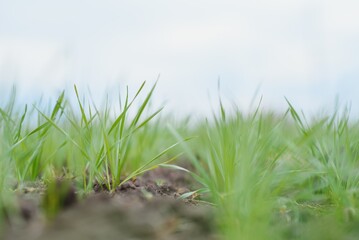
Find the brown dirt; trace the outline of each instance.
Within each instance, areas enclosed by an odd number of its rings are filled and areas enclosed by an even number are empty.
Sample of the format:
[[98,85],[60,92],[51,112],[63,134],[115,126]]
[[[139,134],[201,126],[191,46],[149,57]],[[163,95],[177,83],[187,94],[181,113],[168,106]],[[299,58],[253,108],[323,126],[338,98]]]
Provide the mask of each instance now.
[[94,184],[94,193],[82,201],[77,201],[74,197],[75,190],[71,187],[65,199],[66,204],[54,220],[48,221],[39,209],[40,204],[46,202],[46,194],[42,194],[35,191],[21,194],[20,199],[21,210],[17,220],[8,225],[6,240],[24,239],[28,240],[63,239],[152,239],[164,240],[199,239],[220,239],[215,233],[212,207],[199,203],[192,199],[182,200],[177,197],[190,190],[193,182],[185,172],[162,168],[158,168],[145,174],[118,187],[114,193],[110,194],[103,185]]

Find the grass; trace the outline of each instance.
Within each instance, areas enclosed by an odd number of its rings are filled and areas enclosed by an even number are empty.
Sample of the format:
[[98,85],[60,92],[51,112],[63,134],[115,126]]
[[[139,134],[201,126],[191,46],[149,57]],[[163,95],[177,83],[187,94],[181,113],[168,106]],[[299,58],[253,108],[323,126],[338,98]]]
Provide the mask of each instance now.
[[[77,100],[75,104],[69,101],[63,91],[54,103],[41,108],[42,102],[35,104],[31,107],[26,106],[22,108],[17,106],[15,89],[11,94],[8,102],[0,110],[0,154],[1,158],[0,193],[1,206],[7,206],[13,192],[24,187],[30,182],[42,182],[46,184],[53,182],[57,179],[72,179],[81,193],[86,194],[92,191],[95,181],[111,192],[126,181],[163,163],[167,163],[173,160],[176,156],[167,157],[167,153],[176,147],[176,143],[167,142],[156,147],[156,140],[160,138],[157,116],[161,109],[150,112],[148,106],[154,90],[155,85],[144,95],[145,82],[139,88],[135,95],[131,99],[127,89],[119,107],[119,112],[112,112],[113,107],[107,101],[100,109],[92,102],[87,102],[85,96],[82,101],[80,94],[75,85],[74,92]],[[136,148],[140,141],[153,145],[154,149],[146,152],[146,156]]]
[[[288,100],[288,111],[280,115],[260,110],[260,106],[247,116],[236,108],[231,113],[220,104],[220,112],[202,124],[197,136],[196,150],[192,149],[189,142],[182,145],[196,169],[192,174],[204,186],[200,191],[210,193],[209,200],[218,207],[218,227],[226,239],[351,239],[348,226],[352,224],[358,227],[358,165],[358,123],[349,120],[348,110],[341,113],[337,110],[332,116],[317,117],[308,123],[304,115],[300,116]],[[182,139],[176,130],[172,129],[177,138]]]
[[84,194],[91,192],[94,183],[98,183],[109,191],[113,191],[124,182],[161,165],[184,170],[171,163],[181,155],[194,166],[194,170],[188,171],[202,187],[182,196],[198,195],[215,206],[218,232],[226,239],[356,239],[359,233],[355,230],[359,225],[358,211],[359,171],[359,122],[349,118],[349,109],[337,109],[333,114],[312,116],[310,120],[303,114],[298,112],[287,99],[288,110],[282,114],[263,110],[260,104],[252,112],[243,113],[235,106],[231,109],[224,107],[220,99],[219,112],[194,125],[187,120],[176,121],[170,116],[159,116],[162,109],[152,110],[150,104],[155,88],[155,84],[145,93],[145,82],[132,97],[127,88],[123,96],[119,95],[119,106],[113,106],[108,99],[99,107],[91,100],[91,96],[82,95],[75,85],[73,92],[76,101],[70,101],[65,92],[61,93],[55,102],[47,104],[40,102],[30,106],[17,106],[15,89],[0,110],[0,220],[11,215],[11,209],[16,209],[14,202],[15,192],[31,182],[42,182],[49,188],[45,210],[50,219],[57,214],[62,196],[56,190],[56,179],[65,179],[75,184],[77,189]]

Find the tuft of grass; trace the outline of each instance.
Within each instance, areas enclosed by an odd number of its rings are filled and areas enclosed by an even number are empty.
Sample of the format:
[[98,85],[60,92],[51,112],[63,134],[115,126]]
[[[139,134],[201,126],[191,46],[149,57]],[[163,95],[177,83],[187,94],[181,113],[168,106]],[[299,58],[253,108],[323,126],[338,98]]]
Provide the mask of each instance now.
[[[278,187],[274,180],[276,176],[275,171],[276,164],[284,149],[281,139],[281,124],[283,120],[278,118],[273,115],[260,113],[259,108],[252,114],[245,116],[237,109],[229,115],[221,103],[219,116],[213,115],[213,122],[207,121],[202,128],[202,132],[197,139],[200,143],[200,150],[194,153],[188,145],[184,145],[196,170],[195,178],[205,187],[200,192],[210,192],[210,200],[218,207],[218,223],[227,239],[266,239],[272,234],[270,229],[272,211],[276,203],[276,192]],[[174,134],[179,136],[174,129]]]
[[298,136],[290,147],[292,154],[296,156],[295,163],[297,181],[295,185],[298,188],[303,188],[302,192],[297,194],[296,198],[301,201],[314,201],[334,206],[343,218],[348,220],[353,217],[356,213],[358,205],[359,177],[358,165],[359,149],[358,139],[359,135],[357,122],[354,124],[349,122],[349,112],[346,108],[343,113],[336,112],[331,116],[327,116],[313,120],[310,124],[304,123],[305,116],[301,117],[289,102],[289,110],[294,120],[298,132]]
[[[130,98],[128,88],[119,113],[115,113],[115,117],[112,117],[113,113],[111,111],[112,107],[108,101],[103,108],[98,108],[94,103],[85,105],[84,101],[80,101],[80,96],[76,86],[74,88],[80,115],[76,114],[76,110],[71,107],[69,111],[64,110],[65,119],[60,122],[56,122],[52,115],[48,116],[38,109],[40,114],[60,135],[61,140],[58,149],[64,148],[65,159],[64,163],[70,171],[71,174],[82,179],[82,184],[85,191],[90,191],[94,182],[98,182],[101,185],[105,185],[108,190],[113,191],[120,185],[126,181],[148,170],[157,166],[162,161],[169,161],[159,159],[177,145],[166,148],[158,154],[154,156],[144,156],[138,155],[136,150],[133,146],[133,141],[139,138],[146,139],[147,143],[151,143],[151,138],[155,138],[159,136],[156,130],[149,133],[145,131],[139,132],[143,129],[161,112],[162,108],[148,114],[146,112],[156,85],[151,88],[142,101],[138,99],[144,88],[145,81],[140,87],[133,98]],[[135,155],[131,157],[137,163],[132,163],[129,154]],[[135,110],[133,105],[136,101],[139,105]]]

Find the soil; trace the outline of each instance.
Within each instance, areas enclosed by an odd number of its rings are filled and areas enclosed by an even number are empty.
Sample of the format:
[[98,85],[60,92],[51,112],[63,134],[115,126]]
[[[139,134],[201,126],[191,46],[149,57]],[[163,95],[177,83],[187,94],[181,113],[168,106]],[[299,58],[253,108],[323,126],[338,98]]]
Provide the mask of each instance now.
[[[46,193],[41,195],[41,190],[36,191],[37,188],[30,188],[22,192],[19,197],[21,209],[17,217],[8,224],[4,240],[24,239],[29,240],[62,239],[129,239],[133,240],[140,239],[177,240],[187,239],[210,240],[219,239],[215,232],[213,210],[211,206],[200,203],[194,199],[184,199],[177,198],[182,194],[188,192],[193,186],[193,182],[189,175],[182,171],[165,168],[157,168],[118,187],[114,193],[109,193],[104,185],[95,184],[93,193],[81,201],[77,200],[76,189],[72,187],[68,188],[61,211],[50,222],[39,209],[41,204],[46,204]],[[57,182],[56,188],[60,188],[61,182]]]

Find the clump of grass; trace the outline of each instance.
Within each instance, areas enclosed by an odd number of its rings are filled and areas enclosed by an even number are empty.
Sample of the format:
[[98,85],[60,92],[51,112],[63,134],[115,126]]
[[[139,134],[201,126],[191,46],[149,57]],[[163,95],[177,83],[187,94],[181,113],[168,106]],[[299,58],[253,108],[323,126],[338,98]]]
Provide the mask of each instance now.
[[[66,150],[66,164],[73,167],[78,174],[82,175],[84,190],[92,189],[92,184],[95,180],[106,185],[107,189],[113,191],[115,188],[131,178],[155,166],[156,161],[174,146],[164,150],[159,154],[155,156],[146,156],[147,160],[141,159],[139,164],[131,164],[128,157],[129,153],[134,150],[131,145],[140,129],[144,128],[162,109],[158,110],[143,118],[154,90],[154,85],[150,91],[139,105],[138,110],[130,115],[134,103],[143,89],[145,83],[143,83],[133,98],[130,98],[127,90],[123,106],[120,106],[120,113],[117,113],[115,118],[111,118],[111,106],[107,102],[104,108],[99,109],[95,104],[89,105],[87,111],[80,97],[77,88],[75,87],[76,96],[80,113],[80,119],[73,111],[65,112],[66,124],[62,126],[54,121],[49,117],[42,113],[41,114],[57,131],[63,135],[65,143],[70,145],[71,150]],[[148,144],[151,137],[155,137],[156,132],[152,132],[148,137]]]
[[305,120],[305,116],[301,117],[289,102],[289,110],[293,118],[298,131],[298,135],[290,146],[290,150],[295,157],[296,176],[296,187],[304,190],[296,195],[297,201],[313,201],[333,205],[341,216],[345,219],[353,218],[356,213],[358,206],[359,177],[358,164],[359,150],[358,139],[359,135],[357,123],[350,123],[348,108],[341,114],[337,109],[332,116],[327,116],[313,120],[309,125]]
[[[110,101],[106,101],[104,106],[98,107],[93,101],[82,98],[76,86],[74,86],[75,103],[68,98],[64,90],[53,104],[42,106],[41,102],[35,104],[30,107],[27,105],[23,108],[17,106],[15,89],[11,95],[9,101],[0,110],[0,201],[1,205],[5,205],[4,198],[16,188],[20,189],[29,182],[40,181],[50,183],[55,179],[72,179],[80,192],[88,193],[92,190],[95,182],[109,191],[114,191],[118,186],[142,173],[158,166],[162,163],[168,163],[176,158],[174,154],[166,155],[178,145],[169,141],[164,144],[153,146],[153,150],[146,155],[142,154],[137,147],[140,141],[142,146],[159,143],[156,139],[161,137],[159,123],[156,118],[163,108],[150,112],[149,105],[156,85],[152,86],[148,92],[143,95],[145,83],[143,83],[132,98],[127,88],[123,99],[120,97],[120,107],[113,107]],[[50,191],[48,205],[49,212],[56,212],[55,206],[59,204],[51,204],[55,198]],[[158,127],[150,128],[146,126],[150,124]],[[48,189],[51,190],[51,183]]]
[[274,182],[274,170],[277,162],[283,151],[281,136],[281,120],[274,115],[260,113],[259,108],[252,114],[245,116],[237,108],[230,116],[221,104],[220,116],[213,115],[213,123],[207,121],[203,127],[202,133],[197,140],[201,142],[201,148],[197,153],[193,153],[188,146],[185,146],[199,175],[193,173],[204,187],[201,192],[209,191],[211,195],[210,199],[218,208],[219,223],[227,239],[266,239],[271,233],[269,228],[273,209],[275,205],[275,196],[276,186]]

